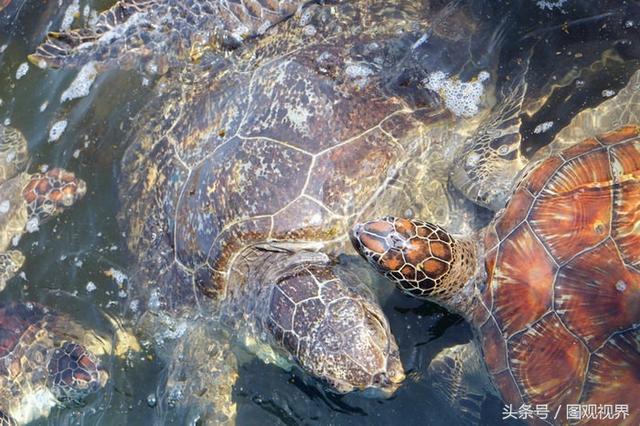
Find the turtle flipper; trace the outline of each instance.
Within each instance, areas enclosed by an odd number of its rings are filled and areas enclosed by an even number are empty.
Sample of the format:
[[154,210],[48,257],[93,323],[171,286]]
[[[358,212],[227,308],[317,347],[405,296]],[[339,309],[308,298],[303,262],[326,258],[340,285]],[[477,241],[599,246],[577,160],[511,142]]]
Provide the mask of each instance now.
[[463,420],[460,424],[479,424],[482,405],[488,392],[494,392],[489,381],[487,372],[483,364],[482,354],[474,340],[468,343],[456,345],[445,349],[435,356],[428,367],[427,378],[445,403],[453,407],[456,414],[462,416]]
[[477,204],[495,211],[504,207],[516,175],[526,166],[526,160],[522,155],[520,149],[521,136],[520,131],[521,120],[520,113],[526,90],[525,71],[510,85],[503,92],[502,100],[497,103],[490,115],[465,144],[457,154],[450,177],[451,183],[469,199]]
[[26,167],[27,160],[27,141],[21,132],[17,129],[0,124],[0,184],[15,176]]
[[6,286],[7,281],[13,277],[22,266],[25,260],[24,256],[20,251],[14,250],[4,252],[0,252],[0,291],[2,291]]
[[162,312],[147,311],[138,322],[139,329],[148,338],[155,343],[157,354],[166,366],[166,383],[157,390],[158,404],[157,415],[161,417],[163,423],[188,424],[235,424],[236,406],[232,398],[232,390],[238,376],[236,359],[230,348],[229,340],[215,322],[207,321],[200,317],[175,317]]
[[[127,26],[127,22],[135,14],[144,14],[157,2],[153,0],[121,0],[109,9],[100,14],[94,28],[82,28],[59,32],[49,32],[44,43],[38,46],[35,53],[29,56],[29,60],[38,66],[56,68],[79,65],[90,60],[102,61],[118,54],[122,46],[117,45],[110,47],[106,41],[118,36],[114,33],[119,29],[135,28],[131,25]],[[104,36],[104,43],[100,45],[99,40]]]
[[39,66],[55,68],[80,65],[90,61],[130,68],[145,64],[148,60],[158,61],[163,66],[170,66],[188,61],[197,61],[207,51],[221,51],[237,48],[246,39],[263,34],[267,29],[292,15],[309,0],[282,0],[262,2],[254,0],[239,2],[231,0],[202,0],[186,3],[176,0],[121,0],[108,10],[101,13],[94,27],[49,33],[44,43],[37,48],[35,53],[29,56],[30,61]]

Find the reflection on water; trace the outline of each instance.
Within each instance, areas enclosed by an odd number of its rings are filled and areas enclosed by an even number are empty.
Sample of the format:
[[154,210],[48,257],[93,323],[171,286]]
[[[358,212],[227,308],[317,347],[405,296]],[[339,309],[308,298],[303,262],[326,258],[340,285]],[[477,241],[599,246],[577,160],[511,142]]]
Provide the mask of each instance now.
[[[84,10],[103,10],[109,1],[62,1],[62,8],[55,1],[15,0],[0,15],[0,121],[20,129],[28,140],[32,170],[43,164],[68,168],[86,181],[89,189],[84,200],[68,212],[41,227],[39,232],[25,235],[19,244],[27,258],[23,276],[14,278],[0,296],[0,300],[38,301],[72,316],[87,327],[108,333],[112,324],[105,316],[119,318],[134,308],[128,299],[128,287],[135,278],[120,280],[118,272],[126,273],[130,266],[124,237],[115,218],[118,211],[117,180],[125,136],[136,114],[152,94],[142,77],[130,72],[111,71],[98,76],[87,96],[62,102],[63,95],[77,75],[77,71],[43,71],[24,63],[50,28],[59,28],[69,7],[78,7],[80,23],[92,15]],[[619,1],[599,2],[598,7],[564,2],[563,7],[540,7],[537,1],[514,2],[513,25],[509,26],[500,60],[508,63],[511,57],[522,57],[522,52],[532,49],[523,131],[526,152],[531,154],[545,144],[581,109],[599,103],[610,91],[617,92],[640,63],[640,8]],[[251,425],[270,423],[395,424],[400,420],[407,424],[460,424],[459,416],[437,400],[436,393],[424,376],[428,365],[439,349],[471,340],[471,329],[459,318],[431,304],[413,300],[394,293],[385,298],[384,308],[396,337],[409,379],[392,399],[384,401],[368,400],[356,395],[334,396],[298,373],[289,373],[246,356],[233,394],[238,404],[238,424]],[[89,400],[85,407],[55,411],[50,418],[38,424],[150,424],[151,417],[161,422],[152,397],[162,380],[163,368],[150,347],[123,360],[111,360],[111,380],[105,392]],[[501,423],[501,402],[490,395],[483,409],[483,421],[488,424]],[[50,142],[52,128],[58,122],[66,125],[58,140]],[[486,221],[488,212],[478,212],[481,221]]]

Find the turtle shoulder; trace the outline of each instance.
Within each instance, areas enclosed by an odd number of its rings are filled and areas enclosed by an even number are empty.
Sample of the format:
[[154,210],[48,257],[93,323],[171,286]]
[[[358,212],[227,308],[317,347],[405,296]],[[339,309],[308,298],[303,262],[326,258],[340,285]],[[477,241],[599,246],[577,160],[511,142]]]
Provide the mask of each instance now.
[[29,218],[28,205],[23,195],[23,191],[30,180],[30,175],[26,173],[21,173],[0,185],[0,250],[5,250],[11,245],[14,238],[20,236],[24,231]]
[[[29,342],[35,340],[35,333],[39,328],[46,315],[45,311],[41,306],[34,304],[10,304],[0,307],[0,358],[9,359],[23,341]],[[0,370],[5,374],[9,373],[10,363],[4,362],[0,364]]]
[[484,310],[476,308],[473,319],[478,329],[489,371],[508,402],[547,404],[552,406],[589,402],[625,403],[640,383],[636,373],[640,367],[639,339],[640,295],[640,236],[636,228],[640,220],[640,126],[624,126],[612,132],[587,139],[539,163],[523,177],[506,208],[492,223],[485,234],[485,266],[489,281],[478,300]]
[[[8,410],[16,395],[20,395],[23,390],[22,386],[25,376],[22,371],[25,366],[22,361],[33,350],[38,346],[36,342],[41,338],[41,332],[44,328],[47,315],[40,305],[32,304],[8,304],[0,307],[0,394],[1,398],[0,409]],[[44,363],[44,352],[42,352],[43,359]]]
[[0,124],[0,184],[14,176],[25,167],[28,158],[27,153],[27,141],[19,130]]

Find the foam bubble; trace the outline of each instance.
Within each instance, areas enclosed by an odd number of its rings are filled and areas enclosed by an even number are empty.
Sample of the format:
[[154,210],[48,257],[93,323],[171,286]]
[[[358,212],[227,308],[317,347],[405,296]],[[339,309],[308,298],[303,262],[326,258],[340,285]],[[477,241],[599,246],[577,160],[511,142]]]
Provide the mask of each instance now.
[[542,0],[538,0],[536,3],[539,8],[543,10],[552,10],[556,8],[561,9],[564,4],[565,4],[567,0],[560,0],[550,1]]
[[49,137],[48,141],[50,142],[54,142],[58,140],[66,128],[67,126],[67,122],[66,120],[62,120],[55,123],[54,124],[51,128],[49,132]]
[[92,61],[86,64],[81,68],[76,77],[68,88],[61,94],[61,103],[70,100],[83,97],[88,95],[98,73],[96,67],[96,63]]
[[553,124],[554,124],[553,121],[549,121],[540,124],[536,126],[534,130],[534,134],[538,134],[543,133],[547,131],[552,128]]
[[478,113],[480,101],[484,91],[484,83],[489,77],[489,73],[485,71],[480,72],[474,81],[462,82],[455,78],[449,78],[443,71],[436,71],[428,76],[423,82],[427,88],[440,94],[447,108],[457,116],[466,117],[472,117]]
[[18,80],[25,76],[27,73],[29,69],[29,67],[28,63],[24,62],[25,63],[20,64],[16,72],[15,78]]
[[66,10],[60,28],[61,31],[69,30],[75,18],[75,16],[79,14],[80,8],[79,4],[79,0],[74,0],[70,6]]

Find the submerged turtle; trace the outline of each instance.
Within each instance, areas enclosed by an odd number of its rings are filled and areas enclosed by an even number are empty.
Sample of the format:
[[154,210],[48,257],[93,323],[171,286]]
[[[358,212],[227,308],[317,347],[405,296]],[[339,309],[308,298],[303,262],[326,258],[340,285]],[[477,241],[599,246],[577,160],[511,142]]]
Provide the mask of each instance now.
[[[462,142],[483,116],[479,103],[488,78],[501,38],[501,30],[487,31],[466,6],[443,9],[429,1],[376,1],[362,0],[328,5],[312,5],[231,54],[202,60],[187,71],[161,79],[159,96],[138,119],[122,164],[121,197],[130,250],[138,257],[133,289],[149,308],[140,324],[172,360],[164,402],[169,405],[195,406],[199,419],[210,415],[220,422],[233,417],[235,411],[230,393],[235,377],[232,345],[240,343],[264,360],[286,367],[294,364],[340,393],[359,390],[376,394],[391,394],[405,378],[397,347],[379,303],[366,285],[368,276],[357,276],[338,258],[351,249],[347,232],[360,217],[381,213],[386,206],[430,212],[426,201],[435,196],[444,201],[432,214],[435,219],[449,222],[449,206],[445,202],[446,154]],[[123,1],[99,20],[124,29],[107,35],[102,27],[55,35],[30,59],[58,66],[77,63],[78,58],[108,61],[130,55],[128,38],[157,40],[164,27],[158,24],[159,17],[181,6],[172,1],[149,1],[150,9],[122,12]],[[182,52],[203,47],[190,38],[189,25],[183,43],[168,52],[165,44],[159,51],[176,60]],[[209,25],[199,14],[185,9],[186,19]],[[504,105],[519,104],[521,90],[503,101]],[[501,119],[491,123],[497,126],[511,119],[509,108]],[[86,33],[93,37],[86,44],[73,41]],[[250,4],[260,12],[274,5]],[[210,2],[192,2],[204,12]],[[142,41],[140,54],[153,55]],[[415,194],[426,202],[416,207]],[[488,50],[473,61],[469,55]],[[199,72],[200,79],[181,79]],[[468,222],[450,220],[458,226]]]
[[8,250],[12,245],[16,245],[21,235],[26,231],[33,232],[41,224],[71,206],[86,194],[86,185],[84,181],[75,177],[73,173],[60,168],[54,168],[42,173],[29,174],[23,171],[27,161],[27,141],[17,129],[0,125],[0,291],[4,289],[8,280],[19,270],[25,260],[23,254],[16,250]]
[[[489,226],[476,236],[451,234],[441,227],[422,220],[388,217],[356,225],[352,233],[353,244],[363,257],[407,294],[431,300],[465,316],[475,328],[484,359],[495,385],[507,403],[516,407],[546,407],[551,414],[563,410],[561,416],[545,418],[549,422],[562,422],[569,418],[571,404],[628,406],[628,415],[618,414],[615,424],[637,425],[640,420],[637,397],[640,386],[640,128],[638,124],[640,109],[640,74],[638,70],[619,95],[595,108],[581,112],[559,135],[555,145],[564,149],[528,166],[515,181],[513,193],[498,194],[494,189],[509,187],[505,182],[493,182],[505,175],[504,167],[512,167],[511,174],[526,161],[516,153],[510,161],[493,164],[500,155],[479,135],[465,150],[462,162],[466,176],[479,176],[480,185],[461,185],[469,197],[491,193],[491,200],[509,200]],[[448,374],[460,374],[454,363],[474,353],[457,347],[458,354],[451,354]],[[597,420],[593,418],[583,414],[582,421]]]
[[81,401],[104,386],[109,376],[99,361],[99,357],[110,353],[109,342],[110,338],[88,332],[79,324],[67,316],[33,303],[14,303],[0,306],[0,425],[24,424],[47,415],[53,407]]

